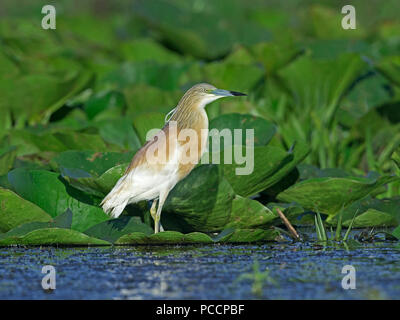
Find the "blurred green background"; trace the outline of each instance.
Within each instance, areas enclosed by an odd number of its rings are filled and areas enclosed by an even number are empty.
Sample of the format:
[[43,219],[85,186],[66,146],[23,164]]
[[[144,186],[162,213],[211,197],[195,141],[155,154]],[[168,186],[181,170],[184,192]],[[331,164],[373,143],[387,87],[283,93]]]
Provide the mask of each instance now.
[[[143,142],[148,129],[163,126],[165,114],[175,106],[184,91],[197,82],[209,82],[217,87],[249,93],[248,99],[228,99],[214,103],[207,110],[211,119],[223,113],[248,113],[262,117],[276,124],[278,132],[272,143],[288,148],[297,140],[307,141],[312,150],[302,165],[300,173],[307,169],[317,176],[319,169],[336,168],[335,174],[366,175],[369,171],[384,174],[398,174],[393,158],[400,144],[400,1],[255,1],[235,0],[107,1],[103,0],[81,1],[25,1],[1,0],[0,8],[0,177],[13,168],[23,167],[51,169],[50,162],[55,155],[66,150],[136,151]],[[350,3],[356,8],[357,30],[344,30],[341,26],[341,7]],[[41,29],[42,7],[47,4],[53,4],[57,11],[56,30]],[[399,183],[392,183],[382,196],[399,195]]]

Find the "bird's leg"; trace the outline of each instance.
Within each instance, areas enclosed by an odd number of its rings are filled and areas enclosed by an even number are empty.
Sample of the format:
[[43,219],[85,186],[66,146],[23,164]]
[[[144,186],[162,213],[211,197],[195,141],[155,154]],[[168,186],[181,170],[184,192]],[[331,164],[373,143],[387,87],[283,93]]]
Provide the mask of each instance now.
[[150,211],[150,213],[154,221],[156,221],[156,209],[157,201],[159,200],[155,199],[154,198]]
[[156,214],[155,225],[155,233],[157,233],[161,230],[162,231],[164,231],[160,223],[161,213],[163,205],[168,195],[169,191],[168,189],[167,191],[160,192],[159,201],[159,202]]

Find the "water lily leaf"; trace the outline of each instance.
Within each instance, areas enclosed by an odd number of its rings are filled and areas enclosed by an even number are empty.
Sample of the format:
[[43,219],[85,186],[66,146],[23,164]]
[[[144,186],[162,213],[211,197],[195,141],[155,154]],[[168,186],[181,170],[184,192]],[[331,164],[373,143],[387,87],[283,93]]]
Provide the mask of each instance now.
[[308,164],[301,163],[297,167],[299,171],[300,176],[300,180],[305,180],[313,178],[334,177],[338,178],[341,177],[348,177],[351,175],[350,174],[342,169],[336,168],[331,168],[321,169],[315,166]]
[[89,119],[94,119],[98,115],[106,110],[112,110],[113,114],[122,115],[122,113],[126,103],[123,94],[117,91],[103,91],[93,96],[86,101],[84,105],[84,109]]
[[298,226],[305,226],[314,225],[315,223],[314,217],[314,213],[310,212],[305,212],[303,207],[295,203],[280,203],[270,202],[267,206],[276,216],[275,220],[271,224],[275,226],[284,224],[283,223],[276,210],[278,207],[282,211],[285,216],[293,225]]
[[251,229],[238,229],[234,231],[228,228],[228,232],[221,233],[222,237],[213,239],[205,233],[195,232],[185,234],[175,231],[166,231],[148,236],[142,233],[131,233],[123,236],[116,241],[115,244],[127,245],[138,244],[191,244],[198,243],[205,244],[218,242],[225,243],[248,243],[255,242],[274,241],[279,236],[279,232],[275,230]]
[[188,69],[191,63],[160,64],[148,61],[144,62],[126,62],[116,69],[103,76],[99,81],[100,85],[107,87],[109,86],[117,88],[125,88],[134,85],[141,84],[145,84],[167,90],[175,90],[179,88],[178,84],[181,77]]
[[136,232],[124,235],[115,242],[115,244],[125,245],[140,244],[188,244],[203,243],[201,244],[213,243],[213,240],[207,235],[203,233],[198,232],[194,232],[186,234],[174,231],[166,231],[147,236],[143,233]]
[[[267,145],[274,135],[276,131],[276,126],[270,122],[262,118],[247,114],[241,114],[233,113],[231,114],[225,114],[211,120],[209,126],[209,149],[211,152],[220,151],[213,147],[212,139],[221,144],[220,150],[224,150],[225,146],[230,147],[233,145],[246,145],[246,130],[253,130],[254,134],[254,146]],[[227,139],[223,139],[223,145],[218,136],[222,135],[225,129],[230,131],[232,142]],[[237,133],[241,129],[241,134],[235,134],[235,129]]]
[[126,114],[126,118],[134,119],[138,116],[143,113],[154,112],[161,112],[164,116],[172,109],[177,105],[182,95],[182,90],[163,90],[159,88],[143,84],[139,84],[134,86],[125,88],[124,93],[127,101],[128,107]]
[[[354,227],[363,227],[386,226],[397,226],[400,222],[400,197],[396,197],[385,199],[375,199],[370,196],[353,203],[346,208],[343,209],[342,216],[342,223],[344,226],[348,226],[353,218],[354,214],[357,214],[354,221]],[[326,222],[332,225],[336,225],[338,217],[336,216],[329,216]]]
[[134,152],[119,153],[113,152],[106,152],[84,151],[65,151],[56,156],[53,160],[59,168],[68,168],[79,169],[94,177],[98,177],[109,169],[115,166],[129,162],[133,158]]
[[[13,113],[19,122],[24,119],[32,123],[47,123],[52,113],[58,109],[66,102],[68,98],[75,94],[84,88],[92,78],[91,72],[79,72],[78,69],[74,76],[65,79],[61,79],[57,76],[42,74],[29,74],[17,77],[11,80],[0,81],[0,92],[2,97],[0,101],[0,109],[7,109],[12,106]],[[25,107],[29,105],[29,108]]]
[[41,245],[71,245],[76,246],[80,245],[84,246],[91,245],[110,245],[110,243],[106,241],[94,238],[77,231],[68,229],[60,228],[45,228],[32,231],[24,235],[19,237],[15,236],[11,236],[7,238],[0,240],[0,246],[19,245],[30,245],[34,246]]
[[143,223],[139,217],[122,216],[116,219],[105,221],[93,226],[84,232],[86,234],[92,237],[105,240],[112,243],[126,234],[139,232],[148,235],[152,234],[154,230],[147,225]]
[[228,90],[232,90],[241,92],[246,93],[253,89],[257,83],[261,80],[264,75],[264,71],[259,67],[255,65],[241,64],[225,62],[214,62],[207,64],[204,68],[204,72],[205,78],[207,82],[212,83],[218,88],[227,88]]
[[160,35],[164,42],[166,42],[172,47],[181,52],[192,55],[199,58],[214,59],[228,53],[232,46],[236,43],[253,44],[262,41],[267,41],[270,37],[268,30],[259,25],[254,24],[246,18],[245,13],[230,1],[221,1],[215,2],[211,2],[207,4],[207,10],[194,10],[189,6],[179,6],[175,3],[168,1],[158,1],[156,4],[148,1],[139,1],[135,2],[135,13],[138,19],[145,22],[149,27]]
[[13,167],[14,162],[16,157],[17,151],[15,146],[12,146],[0,149],[0,175],[4,175],[8,173]]
[[232,205],[231,214],[229,222],[225,226],[225,228],[233,228],[248,229],[257,227],[269,224],[276,219],[277,215],[264,206],[259,202],[248,198],[244,198],[237,195],[232,201]]
[[299,48],[292,46],[285,46],[279,45],[275,43],[269,42],[264,42],[253,45],[249,48],[254,57],[257,61],[261,62],[267,74],[273,74],[296,58],[302,52]]
[[[380,227],[397,226],[399,223],[391,214],[371,208],[356,217],[353,224],[353,228],[374,227]],[[342,224],[347,227],[351,222],[347,222]]]
[[[107,153],[83,152],[69,151],[59,155],[55,160],[59,162],[61,174],[68,183],[74,187],[89,194],[102,197],[109,192],[121,176],[122,176],[134,154],[133,152],[127,153]],[[106,169],[114,164],[116,166]]]
[[397,227],[393,230],[392,235],[398,239],[399,241],[400,239],[400,226]]
[[48,222],[39,222],[37,221],[24,223],[10,230],[5,233],[0,235],[0,239],[8,238],[9,237],[22,236],[34,230],[46,228],[63,228],[70,229],[72,224],[72,215],[73,215],[71,210],[67,209],[64,213],[51,220]]
[[[166,114],[163,114],[159,112],[147,112],[149,113],[144,113],[135,117],[133,121],[134,126],[139,136],[141,143],[143,144],[154,136],[157,132],[159,130],[164,127],[165,123],[165,118]],[[147,137],[150,130],[155,130],[153,134]],[[148,140],[145,139],[148,138]]]
[[182,220],[193,229],[188,231],[212,232],[221,230],[228,221],[230,216],[232,201],[234,197],[234,192],[230,185],[220,173],[218,166],[214,165],[203,165],[196,168],[184,179],[180,181],[170,193],[164,205],[165,212],[161,216],[162,225],[167,226],[168,218],[173,217]]
[[42,170],[35,170],[15,169],[8,174],[8,178],[14,189],[19,195],[32,202],[44,210],[54,218],[69,208],[73,213],[72,225],[71,228],[78,231],[83,231],[96,224],[109,219],[108,215],[105,214],[101,208],[94,205],[93,199],[77,190],[68,186],[67,183],[62,181],[57,173],[50,172]]
[[118,146],[123,150],[137,150],[142,146],[141,142],[132,125],[132,122],[127,118],[117,118],[113,119],[106,119],[101,121],[97,121],[95,125],[99,129],[99,133],[103,140],[109,143],[114,144]]
[[[309,147],[303,143],[297,143],[294,147],[293,152],[287,152],[278,147],[268,146],[255,147],[250,149],[242,147],[241,155],[247,157],[245,164],[240,164],[232,160],[236,158],[233,153],[234,148],[220,153],[221,164],[224,173],[224,177],[228,180],[232,187],[238,195],[245,197],[257,194],[263,190],[272,186],[277,183],[294,169],[298,163],[306,157],[309,151]],[[228,164],[230,159],[224,160],[227,152],[231,152],[232,164]],[[236,169],[242,169],[247,166],[248,171],[239,173]],[[254,151],[254,157],[251,156]]]
[[386,77],[391,81],[395,83],[398,86],[400,86],[400,56],[390,56],[383,59],[382,60],[377,66],[378,70]]
[[307,18],[308,25],[307,26],[309,30],[308,31],[314,36],[318,38],[329,39],[352,38],[360,38],[364,36],[365,32],[362,26],[357,25],[357,28],[350,33],[344,28],[336,27],[343,17],[339,11],[324,5],[314,4],[308,8],[309,12]]
[[352,121],[339,114],[342,123],[346,125],[351,126],[359,119],[366,114],[372,109],[389,102],[392,98],[390,92],[387,87],[388,82],[381,74],[374,74],[358,82],[355,86],[340,104],[339,112],[343,110],[351,116]]
[[309,117],[313,111],[322,124],[328,123],[332,118],[336,111],[340,99],[352,84],[366,69],[366,64],[362,60],[360,56],[356,54],[343,54],[335,59],[317,60],[305,55],[297,59],[292,63],[281,69],[278,73],[286,84],[295,100],[297,110],[302,110],[300,117],[305,116]]
[[0,217],[0,231],[5,232],[22,224],[35,221],[38,222],[46,222],[51,220],[51,216],[44,211],[39,207],[33,203],[26,200],[22,198],[11,190],[0,188],[0,208],[1,212]]
[[398,177],[388,176],[382,176],[377,179],[373,179],[353,177],[337,178],[319,178],[309,179],[298,183],[279,194],[277,199],[284,202],[295,202],[307,209],[313,210],[317,210],[328,215],[332,215],[338,212],[343,206],[346,207],[355,201],[365,197],[376,189],[388,183],[398,180]]
[[9,136],[12,144],[18,146],[17,156],[22,156],[28,154],[33,154],[41,152],[61,152],[69,150],[94,150],[100,152],[113,151],[103,140],[100,135],[76,132],[72,131],[56,132],[33,132],[30,130],[24,129],[22,130],[15,130],[11,131]]
[[159,63],[171,63],[178,62],[182,59],[181,56],[172,51],[168,50],[157,42],[148,38],[143,38],[124,42],[121,46],[121,52],[125,59],[129,61],[153,61]]

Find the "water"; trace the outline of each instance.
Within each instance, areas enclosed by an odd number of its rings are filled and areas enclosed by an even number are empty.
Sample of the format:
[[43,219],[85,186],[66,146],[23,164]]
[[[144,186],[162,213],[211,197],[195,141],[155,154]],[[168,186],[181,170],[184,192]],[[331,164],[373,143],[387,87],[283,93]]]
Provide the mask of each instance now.
[[[54,248],[50,247],[34,248],[0,248],[0,299],[7,299],[400,299],[400,251],[399,244],[395,242],[376,242],[361,245],[355,248],[331,247],[324,248],[311,243],[246,245],[169,246],[114,247],[78,248]],[[56,288],[53,292],[45,292],[41,286],[41,280],[44,275],[40,272],[44,265],[52,265],[57,269]],[[342,290],[341,281],[345,275],[341,273],[343,266],[350,264],[356,268],[356,290]],[[264,272],[267,267],[269,271],[268,278],[257,283],[250,279],[243,279],[244,274],[253,275],[254,261],[258,261],[260,272]]]

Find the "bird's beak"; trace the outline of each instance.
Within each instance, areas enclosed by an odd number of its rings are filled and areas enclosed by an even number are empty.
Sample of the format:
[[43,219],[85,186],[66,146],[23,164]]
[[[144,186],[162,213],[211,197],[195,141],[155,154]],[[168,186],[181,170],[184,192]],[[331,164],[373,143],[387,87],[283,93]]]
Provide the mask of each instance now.
[[215,94],[214,95],[223,97],[230,96],[246,96],[246,94],[234,91],[225,90],[221,89],[216,89],[212,91],[211,90],[211,94]]

